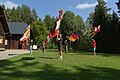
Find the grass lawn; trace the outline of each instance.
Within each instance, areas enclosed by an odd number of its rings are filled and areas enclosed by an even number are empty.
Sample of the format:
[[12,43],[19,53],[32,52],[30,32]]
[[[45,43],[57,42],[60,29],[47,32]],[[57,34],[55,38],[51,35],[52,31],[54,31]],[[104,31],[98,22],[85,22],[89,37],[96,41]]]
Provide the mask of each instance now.
[[0,61],[0,80],[120,80],[120,55],[116,54],[104,54],[100,53],[95,56],[91,53],[82,51],[78,53],[79,52],[73,53],[63,54],[63,60],[59,60],[59,55],[57,51],[55,50],[47,50],[44,55],[41,50],[40,52],[38,49],[38,51],[34,51],[32,55],[28,54],[21,55],[2,61]]

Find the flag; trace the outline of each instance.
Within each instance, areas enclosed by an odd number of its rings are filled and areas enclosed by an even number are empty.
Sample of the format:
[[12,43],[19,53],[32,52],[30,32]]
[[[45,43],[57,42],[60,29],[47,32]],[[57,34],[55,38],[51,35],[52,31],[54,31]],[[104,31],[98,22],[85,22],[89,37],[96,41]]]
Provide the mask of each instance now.
[[100,32],[100,26],[102,25],[99,25],[95,27],[94,30],[96,33]]
[[99,26],[94,27],[94,29],[89,29],[90,33],[90,37],[92,38],[93,37],[99,32],[100,32],[100,26],[102,25],[97,25]]
[[95,36],[96,35],[96,31],[95,33],[94,31],[90,33],[90,36],[91,38]]
[[30,25],[29,25],[24,32],[23,36],[22,37],[21,39],[20,37],[20,42],[24,42],[26,40],[30,38]]
[[60,10],[59,13],[58,19],[56,23],[55,29],[49,33],[45,41],[45,44],[47,44],[50,40],[51,39],[56,36],[59,32],[60,23],[62,18],[63,10]]
[[73,32],[75,33],[72,33],[70,37],[68,39],[73,42],[77,39],[79,38],[79,34],[77,32]]

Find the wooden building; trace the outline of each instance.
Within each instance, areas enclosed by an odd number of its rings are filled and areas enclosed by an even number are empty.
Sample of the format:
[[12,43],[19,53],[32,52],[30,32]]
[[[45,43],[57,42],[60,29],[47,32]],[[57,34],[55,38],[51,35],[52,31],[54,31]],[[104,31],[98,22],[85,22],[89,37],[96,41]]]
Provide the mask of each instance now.
[[10,32],[11,35],[10,36],[8,39],[8,45],[5,47],[8,49],[28,49],[28,45],[29,47],[28,41],[26,41],[22,44],[20,44],[20,39],[23,35],[24,32],[28,25],[26,23],[18,22],[8,22],[8,25]]
[[7,45],[7,38],[8,38],[10,34],[8,26],[4,13],[3,9],[0,5],[0,50],[5,50],[5,45]]

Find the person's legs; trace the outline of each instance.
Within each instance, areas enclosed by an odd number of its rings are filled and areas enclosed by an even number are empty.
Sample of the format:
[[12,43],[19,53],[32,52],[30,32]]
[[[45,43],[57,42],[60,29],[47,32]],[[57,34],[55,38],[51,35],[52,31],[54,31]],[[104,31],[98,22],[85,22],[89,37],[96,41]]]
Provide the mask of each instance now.
[[30,46],[30,54],[32,54],[32,46]]
[[43,52],[44,54],[44,48],[42,48]]
[[60,59],[64,59],[62,57],[62,47],[60,45],[59,49]]
[[96,47],[94,47],[94,51],[93,54],[96,55]]

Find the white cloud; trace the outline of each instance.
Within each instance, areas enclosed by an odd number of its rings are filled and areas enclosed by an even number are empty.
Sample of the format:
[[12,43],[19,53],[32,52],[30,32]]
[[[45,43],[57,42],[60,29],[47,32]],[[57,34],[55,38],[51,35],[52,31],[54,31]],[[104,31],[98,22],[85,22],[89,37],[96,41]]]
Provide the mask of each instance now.
[[83,3],[85,4],[79,4],[74,8],[79,9],[83,9],[95,7],[97,4],[97,2],[93,4]]
[[2,2],[4,1],[0,2],[0,5],[4,4],[6,8],[12,9],[13,7],[17,8],[18,6],[19,5],[10,1],[8,1]]

